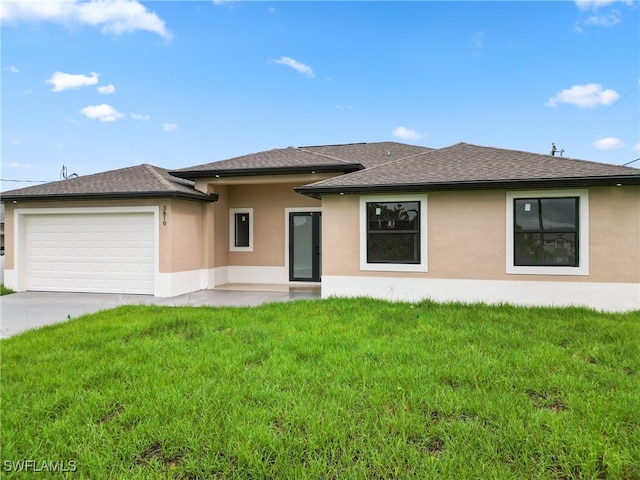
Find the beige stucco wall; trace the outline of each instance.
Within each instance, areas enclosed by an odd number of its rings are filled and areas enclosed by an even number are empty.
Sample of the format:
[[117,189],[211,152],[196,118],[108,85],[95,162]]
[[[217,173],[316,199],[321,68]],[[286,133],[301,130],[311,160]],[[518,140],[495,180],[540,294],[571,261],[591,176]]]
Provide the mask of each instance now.
[[590,269],[595,281],[606,282],[625,282],[640,283],[640,186],[626,186],[624,187],[594,188],[590,189]]
[[[191,201],[178,199],[88,200],[44,202],[24,201],[17,204],[7,203],[5,215],[6,234],[5,249],[5,269],[14,269],[14,208],[65,208],[153,206],[158,208],[159,273],[173,273],[233,265],[246,266],[285,266],[285,208],[320,208],[320,201],[295,193],[293,188],[304,183],[299,181],[294,183],[234,185],[209,185],[206,192],[220,195],[215,203]],[[229,252],[229,208],[254,208],[254,252]]]
[[227,186],[217,186],[212,190],[219,195],[218,201],[213,204],[213,219],[211,235],[211,240],[209,246],[210,251],[213,251],[214,259],[213,267],[225,266],[229,264],[228,253],[229,255],[229,223],[228,219],[229,215],[229,195]]
[[6,204],[5,207],[5,266],[4,264],[5,269],[14,269],[14,232],[14,209],[12,204]]
[[359,195],[324,195],[323,200],[323,274],[328,275],[454,279],[613,282],[640,283],[640,186],[623,187],[598,187],[589,189],[589,251],[590,272],[588,276],[530,275],[506,275],[506,191],[436,192],[428,193],[428,272],[417,273],[375,272],[360,272],[359,232]]
[[[46,208],[130,207],[147,206],[158,207],[159,269],[159,273],[169,273],[206,268],[209,253],[206,247],[208,238],[207,221],[207,213],[210,208],[210,203],[177,199],[135,199],[133,200],[84,200],[45,202],[23,201],[15,204],[11,203],[6,203],[5,220],[6,237],[5,242],[5,269],[14,269],[14,213],[15,209]],[[166,206],[166,217],[162,212]],[[166,225],[162,224],[166,218]]]
[[162,205],[160,211],[161,221],[160,230],[161,234],[160,259],[160,265],[159,269],[161,273],[169,273],[201,269],[207,267],[208,253],[207,248],[208,234],[206,222],[207,204],[205,203],[173,199],[162,204],[167,206],[167,225],[162,225]]
[[[229,265],[250,266],[285,266],[285,208],[318,208],[322,205],[320,201],[298,194],[292,189],[300,184],[281,184],[233,185],[228,187],[228,201],[226,215],[227,228],[226,245]],[[229,252],[228,219],[228,208],[253,208],[253,252]]]

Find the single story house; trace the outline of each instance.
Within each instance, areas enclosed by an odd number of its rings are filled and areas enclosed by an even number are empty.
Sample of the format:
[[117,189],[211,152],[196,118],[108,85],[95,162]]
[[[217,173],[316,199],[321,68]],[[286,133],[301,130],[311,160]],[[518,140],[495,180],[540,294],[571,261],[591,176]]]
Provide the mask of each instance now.
[[640,309],[640,173],[637,169],[563,157],[460,143],[439,149],[389,142],[278,148],[173,171],[147,164],[5,192],[5,284],[15,290],[136,293],[170,296],[231,284],[321,285],[322,296],[368,296],[396,300],[423,300],[552,305],[583,305],[604,310],[620,311]]

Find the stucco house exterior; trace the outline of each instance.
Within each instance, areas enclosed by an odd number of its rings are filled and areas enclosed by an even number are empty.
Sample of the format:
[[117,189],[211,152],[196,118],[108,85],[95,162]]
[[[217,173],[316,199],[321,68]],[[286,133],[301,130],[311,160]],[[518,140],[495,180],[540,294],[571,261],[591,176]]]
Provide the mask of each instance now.
[[165,297],[232,284],[256,284],[321,286],[322,296],[368,296],[396,300],[476,301],[537,305],[583,305],[613,311],[640,309],[640,173],[638,169],[555,156],[460,143],[439,149],[388,142],[276,149],[172,171],[147,164],[10,191],[2,195],[5,211],[5,284],[18,291],[29,290],[142,293]]

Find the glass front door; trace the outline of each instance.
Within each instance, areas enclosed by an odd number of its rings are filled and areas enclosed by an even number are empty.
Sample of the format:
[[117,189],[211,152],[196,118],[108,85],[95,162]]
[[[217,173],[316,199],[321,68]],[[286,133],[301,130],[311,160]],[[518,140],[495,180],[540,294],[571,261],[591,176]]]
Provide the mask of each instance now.
[[319,282],[321,275],[321,212],[291,212],[289,215],[289,233],[290,237],[289,242],[289,276],[291,281],[302,281]]

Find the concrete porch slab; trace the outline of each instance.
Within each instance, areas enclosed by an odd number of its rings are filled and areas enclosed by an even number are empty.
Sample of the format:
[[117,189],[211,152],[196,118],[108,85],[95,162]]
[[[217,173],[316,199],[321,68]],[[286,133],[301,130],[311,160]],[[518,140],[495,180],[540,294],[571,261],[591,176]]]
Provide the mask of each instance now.
[[180,306],[230,306],[245,307],[258,306],[265,303],[284,302],[302,299],[319,299],[321,293],[309,291],[274,290],[268,291],[261,289],[235,289],[227,285],[225,289],[217,290],[202,290],[174,297],[165,298],[147,295],[73,293],[49,292],[20,292],[0,297],[0,338],[6,338],[36,328],[66,321],[87,314],[124,305],[159,305],[175,307]]
[[213,290],[228,291],[234,291],[277,292],[302,292],[317,293],[319,296],[321,292],[321,286],[317,283],[304,283],[300,282],[295,284],[270,284],[232,283],[224,284],[216,286]]

